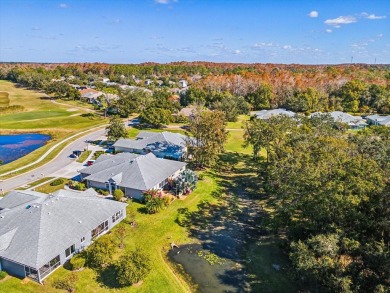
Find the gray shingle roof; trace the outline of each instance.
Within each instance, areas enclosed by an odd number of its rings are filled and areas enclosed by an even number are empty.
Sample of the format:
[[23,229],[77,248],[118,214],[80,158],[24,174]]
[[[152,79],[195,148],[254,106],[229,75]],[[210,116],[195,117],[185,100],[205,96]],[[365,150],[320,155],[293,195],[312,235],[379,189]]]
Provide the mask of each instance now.
[[[40,194],[38,197],[36,192],[26,191],[13,191],[0,201],[7,200],[8,195],[14,198],[21,198],[25,196],[33,200],[17,205],[10,209],[5,209],[0,212],[0,256],[25,265],[35,268],[39,268],[69,247],[82,237],[86,235],[104,221],[112,216],[116,212],[125,208],[126,204],[96,197],[92,191],[84,192],[79,192],[64,190],[60,190],[50,195]],[[11,195],[17,193],[19,195]]]
[[122,164],[126,161],[131,161],[140,155],[136,154],[128,153],[121,153],[114,156],[115,155],[103,155],[99,156],[97,160],[94,163],[94,164],[88,167],[81,170],[80,169],[80,173],[87,174],[93,174],[102,170],[118,165]]
[[296,115],[297,114],[291,111],[287,111],[286,109],[280,108],[278,109],[266,110],[262,110],[255,113],[255,114],[257,117],[257,118],[265,120],[270,118],[273,116],[283,115],[287,116],[292,117]]
[[365,117],[368,119],[380,125],[386,126],[390,126],[390,115],[384,116],[379,115],[375,114],[376,115],[372,115]]
[[362,125],[367,125],[362,117],[358,116],[354,116],[350,114],[340,111],[334,111],[328,113],[316,112],[311,114],[310,117],[324,115],[328,114],[333,118],[335,122],[345,123],[352,126],[355,125],[355,126]]
[[[85,178],[89,180],[103,183],[113,179],[119,186],[141,190],[149,190],[175,173],[187,164],[183,162],[175,161],[165,159],[157,158],[151,153],[135,157],[133,160],[127,160],[125,156],[116,155],[114,160],[104,160],[80,171],[81,173],[92,174]],[[123,163],[119,163],[120,160]],[[111,161],[112,165],[110,166]]]
[[181,134],[169,132],[163,132],[159,133],[149,132],[143,131],[145,132],[140,132],[136,139],[120,139],[112,146],[116,147],[120,147],[132,149],[142,150],[147,148],[153,151],[165,152],[173,154],[183,152],[186,146],[187,137]]

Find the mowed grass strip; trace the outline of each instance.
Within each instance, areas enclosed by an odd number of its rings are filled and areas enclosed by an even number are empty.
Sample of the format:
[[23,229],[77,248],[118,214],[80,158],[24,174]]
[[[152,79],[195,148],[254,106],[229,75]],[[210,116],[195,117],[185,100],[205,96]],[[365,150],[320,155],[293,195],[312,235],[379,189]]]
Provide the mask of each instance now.
[[83,151],[79,158],[76,161],[80,163],[83,163],[88,157],[91,153],[93,151],[89,150],[87,151]]

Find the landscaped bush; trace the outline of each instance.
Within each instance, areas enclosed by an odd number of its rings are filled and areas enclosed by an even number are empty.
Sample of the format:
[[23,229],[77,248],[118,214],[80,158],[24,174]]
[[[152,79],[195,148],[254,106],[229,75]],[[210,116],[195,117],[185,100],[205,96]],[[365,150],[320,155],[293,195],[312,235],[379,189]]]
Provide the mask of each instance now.
[[78,277],[75,273],[71,273],[71,274],[64,278],[58,279],[53,282],[53,287],[57,289],[60,289],[65,290],[70,293],[75,292],[76,282],[78,281]]
[[105,153],[105,151],[96,151],[93,155],[92,159],[95,160],[101,155]]
[[58,178],[56,179],[49,184],[52,186],[56,186],[60,185],[64,183],[64,180],[62,178]]
[[124,196],[124,194],[122,190],[118,189],[116,189],[113,194],[113,196],[116,201],[120,201]]
[[151,270],[151,263],[149,257],[144,253],[138,250],[134,251],[126,254],[127,255],[122,256],[120,260],[117,265],[117,274],[116,278],[120,286],[124,287],[129,286],[138,282],[144,279]]
[[4,271],[0,271],[0,280],[4,279],[8,274],[8,273]]
[[78,270],[84,267],[86,260],[79,254],[77,255],[75,255],[70,261],[71,269],[74,270]]
[[75,190],[80,190],[78,191],[84,190],[86,189],[86,185],[84,183],[78,182],[74,184],[73,187]]
[[144,192],[143,196],[144,198],[145,208],[147,212],[147,213],[152,214],[159,212],[165,205],[162,192],[157,190],[149,190]]

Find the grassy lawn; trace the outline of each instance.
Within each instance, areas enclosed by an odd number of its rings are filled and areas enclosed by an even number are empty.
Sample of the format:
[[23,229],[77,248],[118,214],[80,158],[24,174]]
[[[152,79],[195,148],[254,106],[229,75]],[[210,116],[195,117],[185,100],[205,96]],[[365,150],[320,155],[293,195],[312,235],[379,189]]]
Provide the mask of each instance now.
[[63,180],[63,183],[55,186],[52,186],[50,185],[53,180],[47,183],[36,188],[35,191],[45,193],[51,193],[60,189],[63,189],[65,185],[66,185],[69,180],[70,179],[62,178],[58,178]]
[[249,115],[239,115],[236,122],[228,122],[227,125],[227,129],[242,129],[243,126],[245,121],[248,121],[250,117]]
[[54,179],[54,177],[45,177],[28,184],[28,186],[24,188],[18,188],[18,190],[25,190],[32,187],[36,186],[44,182],[48,181],[52,179]]
[[140,129],[132,127],[131,126],[128,130],[128,138],[134,138],[142,131],[158,132],[162,132],[166,131],[176,133],[186,134],[185,130],[175,129],[158,129],[146,128]]
[[82,163],[88,158],[92,151],[90,150],[86,151],[83,151],[79,158],[75,161]]
[[68,105],[59,105],[54,103],[43,93],[26,89],[18,86],[13,83],[8,81],[0,80],[0,92],[4,92],[8,93],[9,105],[20,105],[24,107],[25,111],[17,113],[5,114],[0,114],[0,133],[16,132],[19,130],[28,130],[41,131],[60,130],[64,129],[71,131],[80,130],[99,123],[99,120],[92,120],[87,117],[79,116],[87,111],[80,108],[75,108],[71,103]]

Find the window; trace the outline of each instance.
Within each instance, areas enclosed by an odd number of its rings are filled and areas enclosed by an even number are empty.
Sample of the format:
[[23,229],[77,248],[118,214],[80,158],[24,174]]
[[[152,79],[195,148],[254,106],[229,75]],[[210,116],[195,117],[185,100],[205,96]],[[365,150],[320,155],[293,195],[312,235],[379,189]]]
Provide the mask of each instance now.
[[27,266],[25,266],[25,276],[29,278],[34,280],[39,281],[38,275],[38,271],[37,270]]
[[82,237],[80,242],[83,243],[85,241],[85,237]]
[[112,221],[113,223],[117,221],[119,219],[123,217],[123,215],[122,211],[119,211],[115,213],[116,214],[112,216]]
[[75,251],[75,246],[73,243],[73,245],[66,249],[65,252],[66,258],[67,258],[72,255]]
[[91,231],[91,235],[92,239],[94,239],[98,237],[100,235],[105,231],[108,230],[108,220],[106,220],[106,221],[102,223],[94,229]]
[[57,256],[44,265],[39,269],[40,278],[41,280],[48,275],[58,267],[60,266],[60,257],[58,254]]

